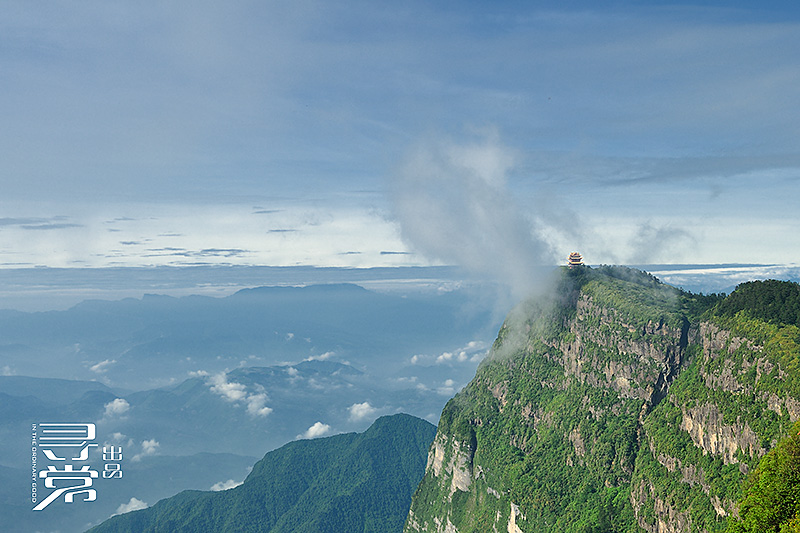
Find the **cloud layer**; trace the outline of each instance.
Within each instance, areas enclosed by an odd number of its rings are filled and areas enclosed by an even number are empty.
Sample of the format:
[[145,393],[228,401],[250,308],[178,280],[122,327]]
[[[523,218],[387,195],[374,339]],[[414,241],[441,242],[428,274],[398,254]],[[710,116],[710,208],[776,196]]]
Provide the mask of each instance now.
[[[516,151],[514,155],[497,143],[451,143],[427,137],[405,166],[426,179],[413,186],[429,196],[408,210],[437,221],[438,238],[404,225],[404,234],[414,249],[440,261],[458,261],[488,276],[485,258],[460,246],[459,234],[446,225],[451,216],[461,232],[463,217],[486,218],[485,211],[514,198],[525,216],[504,215],[495,231],[536,259],[547,255],[545,243],[559,248],[577,242],[602,261],[627,260],[636,252],[637,229],[645,225],[690,233],[689,238],[657,255],[682,260],[753,261],[772,250],[797,249],[798,219],[792,212],[800,174],[798,110],[800,106],[800,10],[791,3],[767,8],[753,3],[621,3],[600,8],[594,3],[467,3],[455,11],[440,3],[391,4],[303,2],[301,8],[285,9],[273,3],[162,5],[68,3],[44,12],[28,1],[14,0],[0,23],[0,47],[6,76],[0,110],[0,173],[3,177],[0,226],[0,266],[82,266],[224,264],[388,266],[422,261],[403,246],[388,215],[385,180],[410,143],[430,130],[452,138],[473,125],[495,127]],[[528,216],[530,206],[544,214],[543,206],[585,215],[581,230]],[[524,238],[525,224],[558,232]],[[442,176],[461,176],[461,198]],[[432,204],[439,192],[449,198],[450,210]],[[508,185],[496,181],[514,168]],[[519,278],[511,266],[503,278]],[[452,245],[439,236],[454,235]]]

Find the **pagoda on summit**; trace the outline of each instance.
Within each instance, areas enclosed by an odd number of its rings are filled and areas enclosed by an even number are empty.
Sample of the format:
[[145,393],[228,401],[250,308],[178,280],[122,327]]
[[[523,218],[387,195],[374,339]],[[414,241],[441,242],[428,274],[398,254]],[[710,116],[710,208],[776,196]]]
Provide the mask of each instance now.
[[576,252],[569,253],[567,260],[569,268],[573,268],[578,266],[582,266],[584,265],[582,257],[580,253]]

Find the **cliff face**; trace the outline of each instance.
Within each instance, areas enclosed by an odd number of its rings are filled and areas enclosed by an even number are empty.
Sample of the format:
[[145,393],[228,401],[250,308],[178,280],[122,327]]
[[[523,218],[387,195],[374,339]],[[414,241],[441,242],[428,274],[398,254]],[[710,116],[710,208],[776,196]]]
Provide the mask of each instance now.
[[735,514],[742,479],[800,414],[798,392],[784,352],[774,348],[769,332],[754,341],[736,320],[692,320],[691,297],[641,274],[614,269],[603,273],[585,269],[564,274],[556,298],[520,306],[506,321],[491,352],[471,383],[446,405],[428,459],[425,476],[415,495],[405,528],[405,532],[516,532],[559,531],[572,532],[633,531],[664,532],[716,531],[724,528],[726,517]]

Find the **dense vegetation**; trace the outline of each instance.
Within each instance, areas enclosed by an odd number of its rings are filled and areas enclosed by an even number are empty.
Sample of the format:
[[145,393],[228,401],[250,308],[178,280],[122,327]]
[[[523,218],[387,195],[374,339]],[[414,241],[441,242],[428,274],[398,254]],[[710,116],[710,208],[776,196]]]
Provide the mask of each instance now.
[[90,531],[94,533],[129,532],[218,532],[222,531],[284,533],[302,531],[312,533],[368,532],[383,533],[401,530],[412,494],[423,474],[429,446],[436,430],[429,422],[407,415],[381,417],[364,434],[349,433],[321,439],[295,441],[269,453],[258,463],[242,485],[222,492],[186,491],[158,503],[150,508],[113,517]]
[[501,330],[490,357],[480,366],[474,380],[444,408],[437,438],[444,451],[442,464],[456,465],[459,454],[472,479],[467,490],[453,490],[450,480],[455,468],[437,476],[428,473],[416,493],[406,531],[422,531],[427,524],[452,522],[460,533],[505,530],[517,505],[516,523],[525,531],[560,531],[574,533],[632,532],[661,530],[721,532],[739,499],[746,475],[792,426],[790,411],[800,398],[800,332],[790,312],[798,299],[800,286],[783,282],[744,283],[731,296],[690,294],[662,283],[649,274],[618,267],[565,269],[551,298],[526,303],[510,315]]
[[760,462],[757,468],[747,480],[739,506],[739,518],[731,521],[726,533],[800,533],[800,434],[800,422],[794,426],[789,435],[780,441]]
[[741,312],[752,318],[778,325],[793,325],[800,326],[800,285],[789,281],[767,280],[765,281],[752,281],[738,285],[734,292],[717,306],[716,311],[719,316],[732,317]]
[[[607,381],[599,372],[609,362],[627,358],[615,345],[586,335],[581,340],[581,350],[596,363],[577,379],[565,373],[563,357],[556,349],[576,341],[576,334],[566,326],[576,319],[576,303],[581,294],[589,296],[599,305],[617,310],[618,325],[595,313],[581,316],[582,327],[616,340],[662,342],[647,326],[652,323],[683,327],[680,292],[641,272],[615,267],[596,269],[581,268],[565,271],[551,300],[528,302],[508,319],[500,333],[492,356],[480,367],[473,382],[450,402],[442,414],[439,430],[460,442],[474,442],[473,463],[480,466],[481,475],[475,482],[478,488],[468,494],[453,493],[453,501],[460,497],[463,508],[453,510],[451,518],[461,533],[491,531],[499,514],[507,522],[510,511],[509,500],[524,510],[524,530],[587,533],[606,531],[639,532],[630,501],[630,481],[639,447],[638,420],[642,402],[635,398],[621,398],[610,388],[597,388],[596,381]],[[450,505],[439,493],[437,480],[425,479],[414,499],[433,502],[431,513],[448,514]],[[507,498],[483,497],[486,492],[502,492]],[[657,372],[655,365],[644,373]]]

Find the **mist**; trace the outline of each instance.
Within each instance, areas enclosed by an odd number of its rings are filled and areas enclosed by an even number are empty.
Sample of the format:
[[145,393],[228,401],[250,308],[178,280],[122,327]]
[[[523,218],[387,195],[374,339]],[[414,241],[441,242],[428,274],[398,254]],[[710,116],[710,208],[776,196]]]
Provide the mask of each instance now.
[[498,142],[496,136],[490,135],[475,142],[460,143],[450,140],[436,139],[417,144],[407,155],[394,177],[391,190],[395,216],[400,226],[401,237],[409,248],[433,261],[462,267],[482,280],[496,282],[509,288],[513,298],[518,301],[543,290],[544,281],[543,268],[555,265],[555,254],[532,217],[528,216],[516,202],[507,187],[507,175],[517,162],[517,153]]

